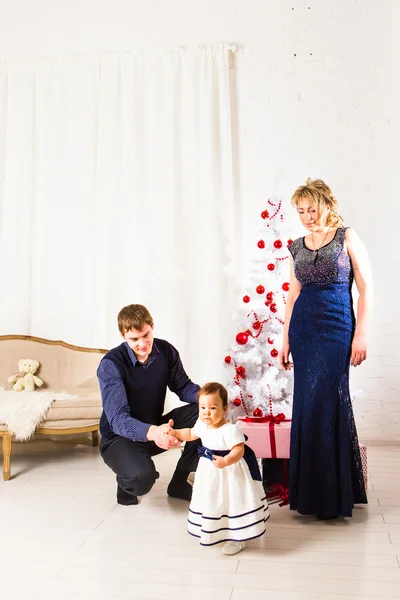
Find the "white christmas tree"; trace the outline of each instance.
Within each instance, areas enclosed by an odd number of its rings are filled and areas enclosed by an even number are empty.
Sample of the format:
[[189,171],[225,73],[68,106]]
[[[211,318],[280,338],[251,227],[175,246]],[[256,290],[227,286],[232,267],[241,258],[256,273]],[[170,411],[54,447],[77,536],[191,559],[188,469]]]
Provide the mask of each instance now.
[[252,261],[243,302],[246,308],[246,316],[237,319],[238,329],[235,343],[231,346],[225,361],[228,371],[229,415],[234,422],[240,416],[260,418],[266,415],[282,413],[289,418],[291,413],[293,381],[292,372],[280,369],[278,357],[282,342],[286,300],[289,289],[289,253],[288,248],[291,242],[288,220],[282,210],[282,201],[274,198],[268,200],[268,208],[261,213],[262,224],[259,234],[257,255]]

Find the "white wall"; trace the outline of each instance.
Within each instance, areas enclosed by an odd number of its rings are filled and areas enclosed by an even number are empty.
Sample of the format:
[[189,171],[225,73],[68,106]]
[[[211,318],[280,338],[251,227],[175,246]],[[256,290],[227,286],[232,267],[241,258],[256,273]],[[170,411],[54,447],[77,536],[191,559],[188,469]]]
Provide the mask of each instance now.
[[333,187],[347,222],[361,235],[369,249],[375,277],[376,300],[369,360],[353,374],[353,386],[364,390],[356,402],[358,428],[362,438],[368,440],[400,440],[400,322],[398,310],[399,279],[398,226],[400,220],[396,181],[400,133],[400,85],[396,57],[400,56],[400,0],[229,0],[115,0],[111,2],[96,0],[14,0],[0,3],[0,60],[32,56],[118,52],[146,46],[179,45],[225,41],[234,42],[244,49],[237,54],[236,77],[238,104],[234,120],[238,129],[237,172],[239,197],[242,208],[239,240],[244,270],[257,238],[257,219],[268,195],[278,193],[288,199],[292,191],[309,176],[323,178]]

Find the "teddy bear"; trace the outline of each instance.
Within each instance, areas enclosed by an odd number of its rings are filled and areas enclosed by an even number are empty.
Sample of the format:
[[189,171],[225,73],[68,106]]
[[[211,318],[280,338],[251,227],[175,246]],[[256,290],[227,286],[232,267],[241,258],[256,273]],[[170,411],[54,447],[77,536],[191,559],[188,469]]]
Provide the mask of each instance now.
[[38,377],[34,375],[39,367],[39,363],[37,360],[29,359],[21,359],[18,364],[19,373],[8,378],[8,383],[13,384],[13,390],[19,392],[24,390],[29,391],[35,391],[35,385],[39,387],[43,385],[44,382]]

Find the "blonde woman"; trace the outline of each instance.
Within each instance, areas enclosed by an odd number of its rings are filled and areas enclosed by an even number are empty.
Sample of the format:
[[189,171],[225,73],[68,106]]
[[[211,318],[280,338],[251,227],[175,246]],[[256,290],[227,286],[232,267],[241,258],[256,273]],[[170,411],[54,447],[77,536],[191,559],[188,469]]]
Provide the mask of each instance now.
[[[343,218],[338,214],[338,204],[330,188],[321,180],[308,180],[305,185],[300,186],[293,195],[292,202],[308,235],[297,239],[291,244],[291,280],[286,312],[283,344],[280,356],[281,366],[288,371],[294,364],[294,392],[292,426],[289,492],[290,508],[304,515],[315,514],[320,519],[331,519],[339,516],[350,517],[355,503],[367,503],[357,435],[349,391],[349,366],[359,366],[367,358],[367,324],[371,293],[371,278],[368,258],[364,246],[354,231],[344,226]],[[351,288],[354,279],[359,293],[356,319],[354,315]],[[291,353],[293,364],[288,360]]]

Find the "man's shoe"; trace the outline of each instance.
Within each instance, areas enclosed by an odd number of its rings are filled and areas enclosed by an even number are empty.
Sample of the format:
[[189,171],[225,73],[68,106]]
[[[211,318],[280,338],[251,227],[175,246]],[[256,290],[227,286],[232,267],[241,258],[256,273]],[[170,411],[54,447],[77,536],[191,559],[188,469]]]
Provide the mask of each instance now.
[[117,503],[121,505],[127,506],[132,505],[137,505],[138,503],[138,497],[134,495],[130,494],[126,492],[119,486],[118,485],[117,492]]
[[189,471],[175,471],[167,489],[168,496],[185,500],[189,502],[191,501],[192,493],[192,486],[186,481],[189,475]]

